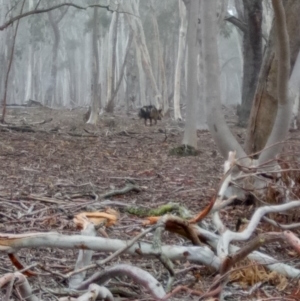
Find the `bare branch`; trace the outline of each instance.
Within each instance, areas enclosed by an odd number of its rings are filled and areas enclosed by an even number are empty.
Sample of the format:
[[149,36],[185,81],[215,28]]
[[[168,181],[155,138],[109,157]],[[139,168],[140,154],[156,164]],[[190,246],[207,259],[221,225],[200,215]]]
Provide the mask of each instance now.
[[78,9],[85,10],[89,8],[97,7],[104,8],[108,11],[113,12],[115,11],[111,10],[109,5],[104,5],[94,4],[86,6],[85,7],[77,5],[73,3],[64,3],[62,4],[56,5],[52,7],[43,9],[35,9],[31,11],[24,13],[12,18],[8,21],[2,25],[0,27],[0,31],[4,30],[6,28],[10,25],[14,23],[14,22],[23,18],[31,15],[44,13],[49,12],[56,9],[66,6],[73,7]]
[[[0,233],[0,251],[8,253],[13,253],[22,248],[28,248],[47,247],[69,249],[88,249],[96,251],[109,252],[115,252],[127,246],[129,242],[116,239],[111,239],[99,237],[91,238],[91,237],[79,235],[71,235],[73,236],[64,235],[53,232],[39,233],[11,234]],[[203,263],[204,265],[211,266],[218,269],[220,261],[209,248],[197,246],[178,246],[166,245],[162,247],[162,252],[172,260],[187,260],[195,262]],[[141,242],[135,243],[126,251],[127,254],[136,255],[143,254],[143,256],[153,256],[153,251],[152,244]]]
[[237,18],[233,16],[229,16],[224,19],[224,20],[228,22],[229,22],[234,25],[238,28],[244,33],[247,31],[247,27],[246,24]]
[[253,232],[256,228],[262,217],[268,213],[275,212],[280,212],[295,208],[300,207],[300,201],[292,201],[283,205],[265,206],[257,209],[246,229],[242,232],[237,233],[232,231],[228,230],[222,235],[218,244],[217,251],[218,255],[223,258],[229,254],[229,246],[232,241],[243,241],[249,239]]
[[[120,264],[110,268],[103,272],[102,271],[94,274],[94,281],[101,284],[114,277],[119,276],[126,276],[131,278],[135,282],[141,285],[155,298],[161,299],[165,296],[165,292],[161,284],[149,273],[137,267],[131,265],[125,264]],[[84,281],[77,289],[81,289],[85,288]]]

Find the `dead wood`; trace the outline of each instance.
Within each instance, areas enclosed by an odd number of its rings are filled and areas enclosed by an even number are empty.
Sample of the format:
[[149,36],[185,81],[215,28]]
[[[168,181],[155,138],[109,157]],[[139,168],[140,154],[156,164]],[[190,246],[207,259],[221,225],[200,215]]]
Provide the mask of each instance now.
[[135,185],[127,184],[124,188],[117,190],[113,190],[109,192],[99,195],[100,198],[106,198],[118,195],[122,195],[132,191],[136,192],[140,192],[141,190],[141,188]]
[[43,202],[57,204],[65,204],[66,202],[64,201],[51,198],[47,197],[41,196],[30,194],[29,195],[25,195],[20,197],[20,198],[25,199],[33,200]]

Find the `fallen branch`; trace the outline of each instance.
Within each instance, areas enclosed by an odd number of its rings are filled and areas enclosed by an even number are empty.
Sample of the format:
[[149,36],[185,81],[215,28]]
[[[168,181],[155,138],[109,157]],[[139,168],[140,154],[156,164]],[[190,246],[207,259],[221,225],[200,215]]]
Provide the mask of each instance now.
[[74,137],[78,137],[91,138],[98,138],[99,136],[100,135],[87,134],[83,134],[68,132],[67,134],[70,136]]
[[[73,271],[66,275],[66,278],[72,277],[74,275],[78,273],[80,273],[89,269],[99,267],[97,266],[102,266],[116,257],[120,255],[126,251],[128,249],[135,243],[140,239],[158,227],[156,226],[151,228],[150,228],[143,232],[138,235],[130,241],[122,248],[118,250],[105,259],[104,260],[100,260],[95,263],[88,266],[86,265],[84,266],[80,269]],[[92,283],[95,279],[94,280],[95,275],[94,275],[88,279],[84,282],[84,286],[82,281],[82,287],[86,287],[87,285]],[[72,286],[75,287],[77,286]]]
[[66,202],[64,201],[55,199],[42,196],[35,195],[33,194],[28,194],[30,195],[22,196],[20,197],[23,199],[30,199],[43,202],[57,204],[66,204]]
[[4,124],[0,124],[0,128],[3,130],[11,130],[21,132],[37,132],[31,127],[26,125],[24,126],[17,126]]
[[[256,251],[254,251],[248,255],[248,259],[257,262],[257,263],[265,266],[272,271],[275,271],[285,276],[292,278],[296,278],[300,276],[300,270],[288,265],[281,262],[266,254]],[[199,237],[203,237],[212,248],[216,249],[220,240],[220,236],[216,234],[210,232],[200,227],[195,225],[195,232],[196,230]],[[234,245],[230,245],[230,254],[236,253],[240,248]]]
[[229,246],[232,241],[243,241],[249,239],[252,234],[255,230],[262,217],[268,213],[272,213],[285,211],[293,208],[300,207],[300,201],[293,201],[282,205],[266,206],[258,208],[252,217],[250,222],[247,227],[243,232],[238,232],[238,233],[227,230],[221,236],[217,249],[217,253],[220,258],[225,258],[229,253]]
[[[149,273],[137,267],[126,264],[120,264],[113,267],[106,270],[107,271],[97,273],[97,277],[94,277],[94,281],[101,284],[105,283],[106,281],[114,277],[121,276],[125,276],[129,277],[139,284],[146,288],[149,293],[155,298],[160,299],[165,296],[165,292],[160,283]],[[77,288],[81,289],[85,287],[84,282]]]
[[[18,272],[14,272],[16,273],[10,273],[6,274],[0,278],[0,288],[2,288],[11,283],[18,292],[21,299],[31,301],[39,301],[39,297],[38,299],[34,294],[33,296],[32,290],[25,276]],[[6,295],[6,300],[10,300],[11,295]]]
[[[47,248],[45,247],[68,249],[87,249],[95,251],[110,252],[115,252],[127,247],[128,241],[98,237],[91,238],[86,236],[76,235],[69,236],[60,234],[53,232],[40,232],[42,233],[10,234],[0,233],[0,251],[8,253],[14,253],[23,248]],[[204,265],[218,269],[220,265],[220,261],[208,247],[192,246],[180,246],[166,245],[162,247],[162,252],[171,260],[187,260],[204,264]],[[134,244],[126,250],[126,253],[133,255],[153,256],[152,244],[141,242]]]
[[52,118],[48,118],[50,119],[46,119],[42,121],[38,122],[29,123],[25,123],[26,127],[27,126],[42,125],[50,122],[54,119]]
[[79,301],[84,301],[97,300],[114,301],[113,295],[112,294],[110,290],[105,287],[97,285],[98,284],[91,284],[89,287],[87,292],[82,295],[78,298],[74,299],[69,297],[63,297],[58,300],[61,301],[72,301],[70,300]]
[[131,191],[140,192],[141,190],[138,186],[130,184],[127,184],[123,189],[115,190],[110,191],[110,192],[105,193],[101,195],[99,195],[99,198],[106,198],[111,197],[117,195],[122,195],[127,193]]

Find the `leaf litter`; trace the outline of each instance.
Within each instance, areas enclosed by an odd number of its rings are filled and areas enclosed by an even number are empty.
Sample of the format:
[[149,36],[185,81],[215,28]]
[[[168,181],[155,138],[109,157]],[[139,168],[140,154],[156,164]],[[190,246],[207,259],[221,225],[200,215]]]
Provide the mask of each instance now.
[[[124,115],[121,111],[112,116],[102,115],[97,126],[88,125],[83,122],[84,110],[52,110],[44,108],[8,109],[7,123],[19,126],[21,130],[0,127],[0,233],[18,233],[52,231],[70,235],[80,233],[73,221],[74,216],[83,212],[103,211],[109,207],[119,211],[120,217],[117,224],[105,230],[110,238],[131,239],[143,230],[143,219],[125,212],[124,208],[129,206],[153,209],[168,203],[177,203],[184,206],[191,212],[195,214],[205,207],[214,193],[222,176],[224,159],[220,155],[208,131],[198,131],[199,156],[178,157],[169,155],[169,150],[181,144],[183,133],[183,127],[167,118],[152,127],[144,125],[135,114]],[[288,291],[298,285],[297,281],[286,282],[281,276],[277,276],[262,268],[254,265],[237,272],[233,272],[231,277],[232,283],[238,281],[240,288],[232,286],[233,300],[253,300],[253,296],[267,296],[260,288],[248,296],[238,294],[241,287],[254,285],[259,282],[264,282],[276,289],[276,296],[285,296]],[[44,249],[21,250],[18,254],[23,263],[27,265],[38,263],[64,274],[72,270],[79,250]],[[196,290],[204,291],[213,283],[214,272],[199,266],[175,280],[174,286],[185,285]],[[109,266],[118,261],[132,263],[149,271],[165,286],[167,279],[167,272],[156,259],[134,258],[123,253],[120,259],[110,262]],[[220,212],[224,223],[233,230],[240,215],[250,218],[254,208],[236,205]],[[53,289],[61,286],[61,280],[52,275],[29,281],[37,291],[41,285]],[[0,254],[0,270],[2,275],[15,270],[5,254]],[[277,258],[286,258],[286,251],[278,246],[267,245],[265,252]],[[164,232],[162,241],[166,244],[188,244],[182,238]],[[238,140],[242,143],[245,130],[232,126]],[[190,263],[176,262],[175,270],[179,271],[194,265]],[[128,290],[129,283],[112,281],[117,286]],[[94,259],[105,258],[106,254],[95,252]],[[51,294],[44,293],[43,300],[55,300]],[[26,131],[29,124],[41,123],[30,127],[34,131]],[[227,119],[233,120],[233,114],[227,114]],[[295,139],[300,136],[298,132],[292,134]],[[48,120],[53,119],[43,124],[40,120]],[[130,287],[137,290],[133,283]],[[129,189],[133,186],[139,189]],[[180,298],[180,293],[175,296]]]

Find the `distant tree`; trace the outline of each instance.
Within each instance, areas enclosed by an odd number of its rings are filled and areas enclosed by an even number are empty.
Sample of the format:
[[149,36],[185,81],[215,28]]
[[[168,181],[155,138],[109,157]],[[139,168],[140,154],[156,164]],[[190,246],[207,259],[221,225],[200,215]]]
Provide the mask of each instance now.
[[47,12],[50,24],[53,31],[54,39],[52,50],[52,62],[50,79],[49,83],[48,88],[45,95],[45,101],[46,105],[50,106],[54,104],[58,106],[57,91],[57,83],[58,61],[58,54],[61,37],[59,26],[59,24],[62,19],[66,14],[68,10],[68,7],[64,8],[62,8],[58,10],[58,15],[53,13],[52,11]]
[[178,0],[179,10],[180,20],[179,39],[178,52],[175,73],[174,94],[174,116],[175,120],[181,120],[182,118],[180,108],[180,98],[181,78],[182,70],[184,59],[184,54],[185,44],[187,29],[187,16],[186,8],[182,0]]
[[197,69],[198,43],[197,34],[200,0],[193,0],[191,1],[185,1],[186,7],[187,7],[188,17],[187,42],[188,52],[187,85],[187,99],[186,118],[186,122],[183,140],[183,144],[191,146],[197,149],[197,135],[196,131],[197,119]]
[[[165,69],[165,63],[163,57],[163,52],[161,43],[160,34],[156,13],[154,6],[154,1],[152,0],[150,5],[151,15],[151,19],[153,28],[154,36],[155,44],[154,42],[155,47],[154,52],[156,53],[157,69],[157,78],[156,80],[160,89],[162,97],[162,103],[163,113],[165,114],[167,113],[169,109],[168,92],[167,81]],[[158,84],[161,83],[160,85]]]
[[92,41],[92,77],[91,96],[92,94],[91,100],[92,98],[91,112],[89,117],[87,123],[91,124],[95,124],[98,122],[99,116],[99,111],[101,104],[101,97],[100,99],[101,91],[100,92],[101,87],[99,81],[99,61],[98,38],[98,27],[97,23],[98,17],[98,8],[94,6],[93,13],[93,18]]
[[115,75],[116,57],[116,53],[118,25],[119,14],[118,12],[114,12],[112,16],[109,32],[109,36],[108,41],[109,41],[108,52],[108,58],[107,79],[107,96],[106,111],[110,113],[114,112],[114,101],[113,94],[115,87]]

